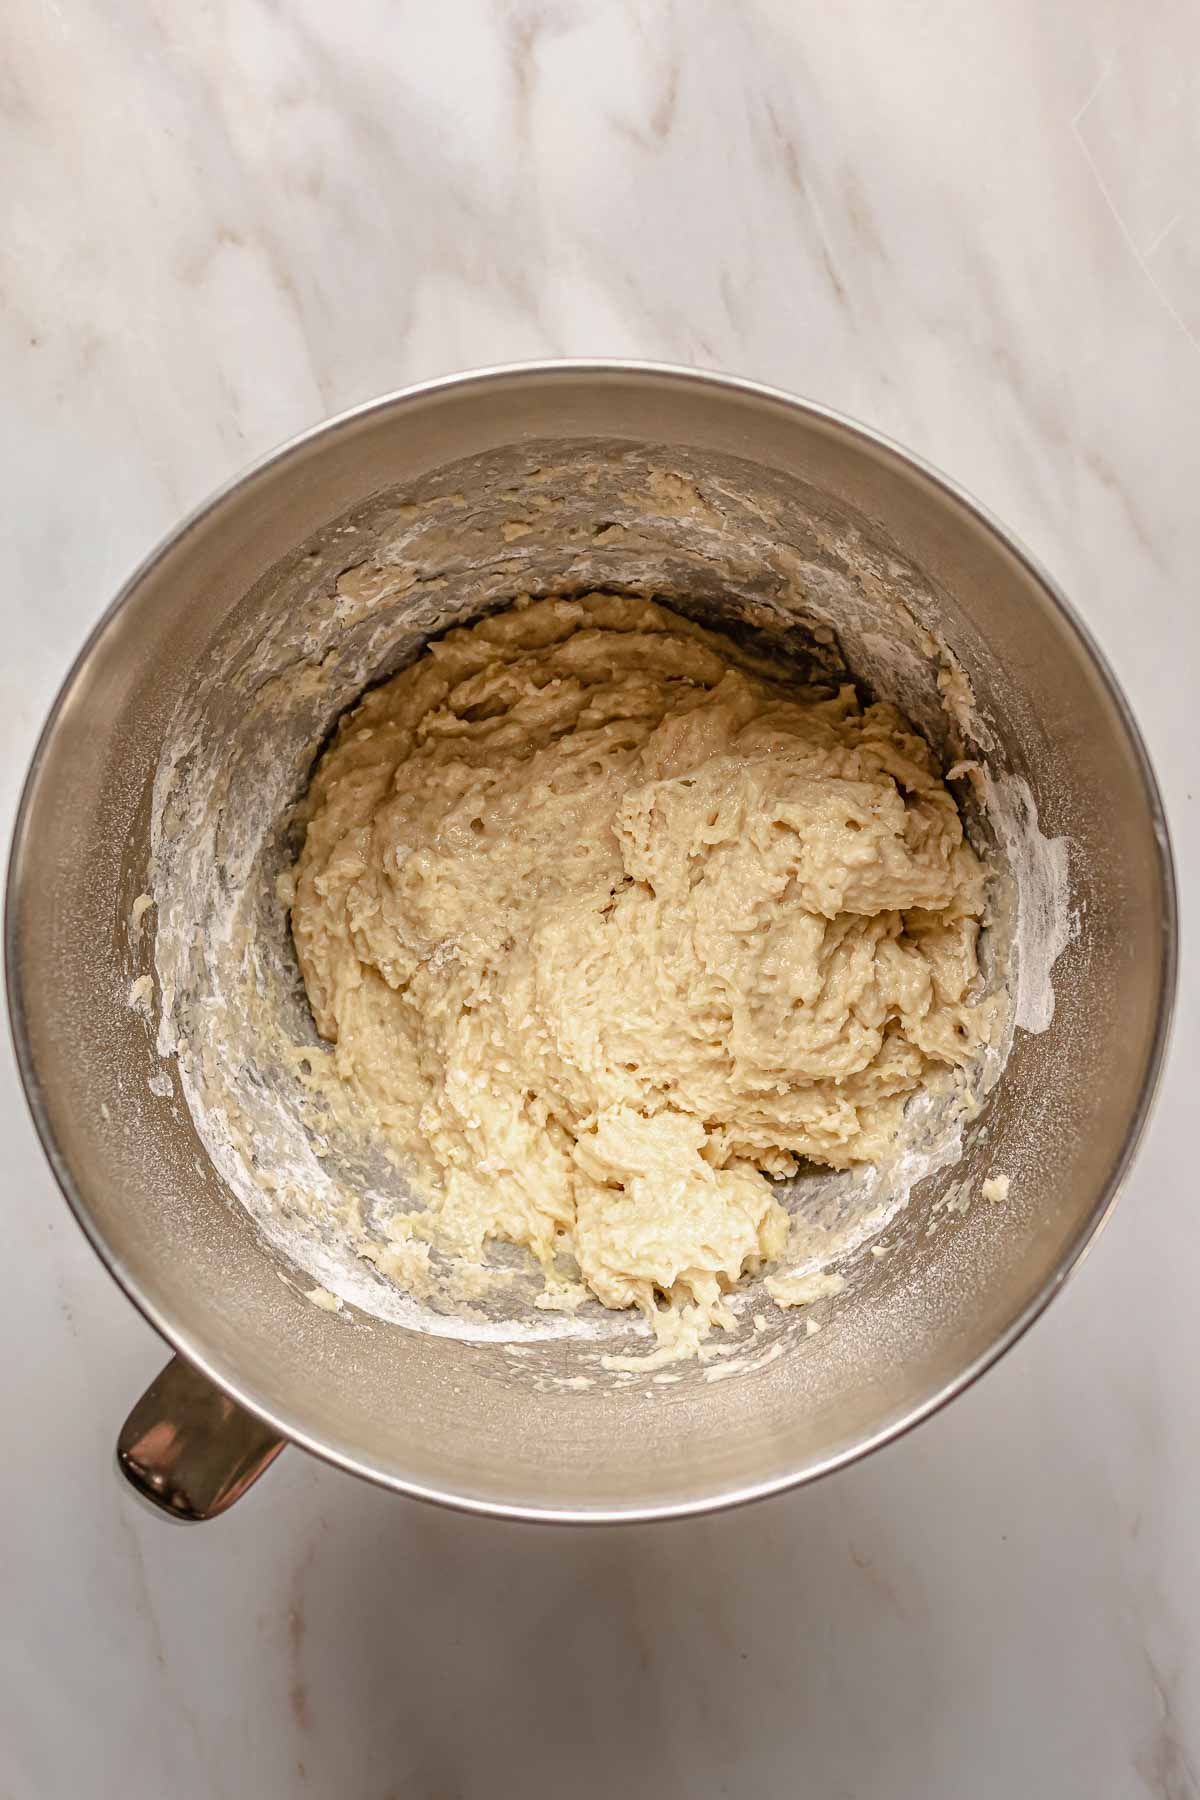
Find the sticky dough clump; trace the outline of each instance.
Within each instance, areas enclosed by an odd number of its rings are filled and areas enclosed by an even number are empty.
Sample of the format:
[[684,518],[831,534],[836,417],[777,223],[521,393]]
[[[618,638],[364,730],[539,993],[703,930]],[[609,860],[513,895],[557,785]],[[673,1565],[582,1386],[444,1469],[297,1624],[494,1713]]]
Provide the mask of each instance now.
[[483,1261],[489,1239],[526,1246],[547,1273],[547,1299],[583,1287],[609,1308],[640,1307],[671,1347],[731,1320],[724,1297],[739,1278],[784,1254],[789,1222],[772,1183],[807,1159],[836,1169],[881,1157],[893,1143],[906,1101],[934,1072],[968,1063],[989,1033],[992,1003],[979,997],[976,946],[986,879],[927,744],[892,706],[798,688],[794,675],[654,603],[618,595],[532,601],[448,634],[349,713],[313,776],[291,922],[317,1030],[336,1045],[336,1070],[408,1159],[427,1209],[411,1225],[445,1256]]

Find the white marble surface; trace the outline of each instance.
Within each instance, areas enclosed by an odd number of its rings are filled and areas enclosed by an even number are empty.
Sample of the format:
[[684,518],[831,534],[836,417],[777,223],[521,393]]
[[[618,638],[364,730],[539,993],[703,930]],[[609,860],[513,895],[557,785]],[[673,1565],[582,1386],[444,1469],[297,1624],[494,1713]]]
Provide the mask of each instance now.
[[[1200,15],[1193,0],[850,0],[831,8],[773,0],[337,0],[122,0],[10,0],[0,21],[0,283],[5,653],[0,662],[4,830],[38,722],[84,632],[141,553],[208,489],[283,436],[382,389],[463,366],[551,353],[633,354],[713,365],[785,385],[872,421],[953,472],[1021,532],[1065,584],[1108,650],[1144,722],[1173,816],[1186,911],[1197,921],[1197,561],[1200,550]],[[88,1251],[41,1163],[4,1047],[3,1308],[0,1314],[0,1795],[470,1800],[496,1794],[931,1800],[1200,1794],[1200,1228],[1189,1126],[1199,1055],[1192,962],[1159,1113],[1114,1221],[1060,1302],[996,1372],[915,1436],[812,1490],[714,1521],[615,1532],[504,1528],[405,1504],[292,1453],[227,1521],[189,1534],[156,1522],[119,1491],[110,1463],[115,1426],[163,1353]]]

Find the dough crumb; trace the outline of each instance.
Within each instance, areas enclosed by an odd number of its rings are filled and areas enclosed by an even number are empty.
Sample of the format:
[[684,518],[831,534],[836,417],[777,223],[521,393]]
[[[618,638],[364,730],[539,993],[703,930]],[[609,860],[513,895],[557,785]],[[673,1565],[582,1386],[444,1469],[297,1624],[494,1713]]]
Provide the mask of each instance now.
[[994,1203],[1003,1203],[1008,1199],[1010,1190],[1010,1179],[1007,1175],[1001,1174],[983,1182],[980,1190],[983,1198],[987,1201]]
[[154,987],[152,975],[146,974],[135,978],[130,984],[126,1003],[130,1009],[136,1011],[148,1020],[151,1015]]
[[534,1304],[538,1309],[573,1313],[590,1297],[587,1289],[580,1282],[558,1279],[550,1275],[542,1292],[534,1298]]
[[321,1286],[317,1286],[306,1291],[304,1296],[311,1304],[327,1312],[336,1312],[340,1310],[342,1303],[338,1297]]
[[768,1277],[764,1284],[768,1293],[781,1308],[809,1305],[820,1299],[839,1295],[846,1287],[845,1277],[834,1271],[802,1272]]

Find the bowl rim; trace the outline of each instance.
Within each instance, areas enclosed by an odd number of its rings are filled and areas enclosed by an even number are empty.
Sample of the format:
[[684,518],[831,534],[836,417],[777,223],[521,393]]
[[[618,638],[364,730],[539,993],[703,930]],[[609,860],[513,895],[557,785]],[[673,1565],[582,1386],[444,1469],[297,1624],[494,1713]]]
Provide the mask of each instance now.
[[[1178,986],[1178,897],[1175,864],[1164,802],[1141,730],[1104,652],[1056,580],[1025,544],[963,485],[885,433],[827,405],[748,378],[672,362],[621,358],[552,358],[485,365],[399,387],[339,412],[290,436],[244,466],[187,513],[136,566],[92,627],[64,676],[38,736],[16,808],[5,888],[4,959],[10,1033],[23,1090],[43,1152],[80,1229],[119,1288],[172,1349],[280,1437],[348,1473],[411,1498],[479,1516],[549,1524],[630,1524],[699,1516],[768,1498],[836,1472],[900,1438],[970,1387],[1026,1333],[1079,1265],[1111,1214],[1152,1115],[1169,1047]],[[543,1507],[465,1494],[383,1470],[302,1430],[212,1365],[204,1347],[152,1302],[92,1219],[54,1134],[28,1043],[24,990],[16,937],[16,901],[30,832],[37,779],[69,697],[107,627],[162,560],[244,486],[312,444],[378,414],[400,410],[441,394],[537,379],[619,378],[655,377],[677,386],[737,395],[823,422],[919,476],[996,538],[1034,580],[1090,660],[1123,726],[1143,783],[1154,832],[1163,899],[1159,1002],[1144,1076],[1119,1155],[1076,1234],[1032,1297],[985,1349],[923,1399],[887,1420],[868,1436],[798,1469],[683,1499],[625,1507]]]

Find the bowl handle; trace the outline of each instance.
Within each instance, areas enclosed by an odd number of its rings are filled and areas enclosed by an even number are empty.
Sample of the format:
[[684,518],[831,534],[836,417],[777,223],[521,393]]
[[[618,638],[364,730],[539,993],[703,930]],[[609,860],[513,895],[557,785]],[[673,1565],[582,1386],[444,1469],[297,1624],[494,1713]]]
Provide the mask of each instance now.
[[201,1522],[218,1516],[240,1498],[274,1460],[288,1441],[239,1405],[178,1355],[159,1373],[130,1412],[117,1443],[117,1466],[136,1491],[163,1513],[181,1522]]

